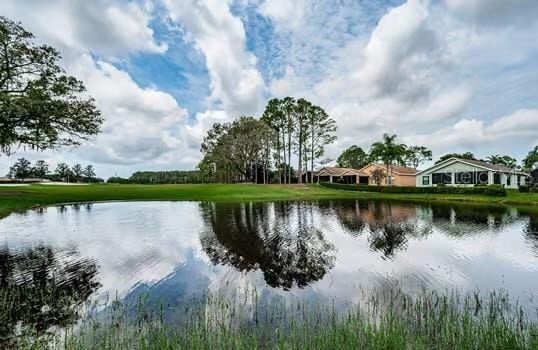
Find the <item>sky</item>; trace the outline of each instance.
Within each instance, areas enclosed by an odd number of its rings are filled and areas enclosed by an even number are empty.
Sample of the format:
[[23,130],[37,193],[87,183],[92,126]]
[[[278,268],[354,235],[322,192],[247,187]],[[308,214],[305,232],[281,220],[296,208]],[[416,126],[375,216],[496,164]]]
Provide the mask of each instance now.
[[200,159],[200,141],[213,123],[229,121],[241,115],[260,116],[269,98],[289,96],[303,97],[324,108],[337,123],[337,142],[327,147],[326,157],[334,159],[348,146],[357,145],[366,149],[384,133],[397,134],[400,141],[410,145],[425,145],[433,150],[434,159],[446,153],[472,151],[479,157],[505,153],[521,160],[538,142],[538,0],[294,0],[110,0],[1,0],[0,14],[19,22],[41,42],[54,46],[63,54],[61,64],[68,73],[82,80],[101,111],[105,121],[98,137],[80,147],[42,152],[19,151],[10,157],[0,155],[0,175],[7,173],[10,165],[19,157],[47,160],[53,169],[58,162],[93,164],[101,177],[128,176],[134,171],[192,169]]

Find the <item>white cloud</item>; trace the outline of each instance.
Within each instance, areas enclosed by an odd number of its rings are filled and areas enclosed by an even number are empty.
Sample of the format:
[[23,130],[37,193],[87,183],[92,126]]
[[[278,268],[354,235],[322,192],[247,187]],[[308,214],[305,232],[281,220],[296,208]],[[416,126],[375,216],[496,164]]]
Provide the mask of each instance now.
[[282,0],[266,0],[259,8],[261,14],[272,19],[272,20],[278,24],[278,29],[283,29],[283,28],[295,30],[303,30],[303,28],[307,19],[307,13],[310,9],[311,5],[310,1],[306,0],[298,0],[294,1]]
[[[334,159],[344,147],[354,143],[366,148],[384,132],[396,133],[405,142],[431,145],[435,152],[467,150],[489,152],[502,146],[506,154],[521,156],[528,151],[529,143],[538,141],[535,132],[538,87],[538,41],[534,40],[538,26],[538,2],[529,0],[508,1],[448,0],[441,1],[411,0],[389,10],[380,2],[345,2],[302,0],[293,2],[278,0],[185,0],[162,0],[163,8],[145,0],[121,2],[98,1],[84,2],[35,0],[31,2],[7,0],[0,4],[1,14],[19,20],[41,40],[60,48],[67,70],[83,79],[102,110],[106,121],[103,132],[95,142],[64,156],[141,166],[158,163],[161,168],[194,166],[199,157],[199,142],[214,122],[224,122],[243,114],[260,114],[267,97],[295,96],[304,97],[325,108],[338,124],[338,143],[328,148],[327,156]],[[164,37],[182,36],[204,56],[209,76],[211,93],[205,110],[194,110],[189,121],[184,110],[171,96],[155,87],[141,87],[130,75],[109,63],[118,58],[128,60],[130,54],[145,52],[166,54],[166,44],[157,40],[149,24],[158,14],[160,23],[169,19],[171,27]],[[258,30],[268,23],[267,31]],[[260,14],[267,20],[258,22]]]
[[132,2],[126,3],[114,3],[105,0],[83,1],[62,0],[53,2],[44,0],[27,1],[5,0],[0,6],[3,15],[22,21],[24,27],[38,35],[40,40],[56,46],[67,47],[71,49],[84,50],[103,55],[124,55],[125,53],[141,51],[161,53],[165,52],[167,48],[166,44],[155,42],[153,30],[149,27],[150,15],[145,8]]
[[534,0],[490,0],[486,1],[482,0],[445,0],[448,9],[452,11],[457,15],[475,21],[480,24],[497,25],[525,25],[530,22],[534,22],[538,20],[538,2]]
[[171,19],[177,23],[185,32],[187,36],[204,55],[211,80],[212,100],[220,103],[222,108],[231,113],[240,114],[249,114],[259,112],[261,108],[264,89],[264,82],[256,67],[256,57],[245,49],[245,30],[240,19],[232,15],[229,1],[219,0],[189,1],[164,0]]
[[340,146],[344,147],[351,143],[357,143],[366,146],[379,137],[384,132],[404,134],[415,128],[423,128],[430,124],[455,118],[463,109],[471,96],[472,88],[464,81],[452,83],[447,71],[451,66],[450,58],[444,53],[447,43],[435,31],[430,21],[429,1],[410,0],[406,3],[387,12],[379,22],[366,42],[361,39],[349,43],[334,63],[334,73],[328,76],[314,87],[316,102],[324,106],[337,121],[339,126],[339,138],[343,141]]
[[[133,2],[125,3],[111,3],[107,1],[85,2],[64,1],[52,3],[41,1],[32,2],[31,10],[26,3],[7,1],[0,5],[1,11],[15,20],[21,20],[24,27],[33,32],[39,40],[58,47],[63,57],[62,63],[67,72],[75,76],[83,81],[90,95],[94,97],[105,121],[102,127],[102,131],[93,142],[89,142],[77,149],[64,150],[65,157],[60,157],[53,152],[38,153],[34,155],[24,154],[31,159],[44,158],[54,163],[67,160],[71,163],[77,161],[119,164],[163,163],[176,161],[180,156],[177,151],[183,145],[181,128],[186,122],[186,111],[180,107],[172,96],[152,87],[140,87],[127,72],[123,71],[108,63],[106,59],[113,60],[109,55],[124,56],[141,51],[146,52],[165,53],[167,44],[156,43],[149,24],[151,8]],[[94,54],[101,54],[102,58],[94,58]]]
[[475,118],[471,119],[463,118],[453,125],[448,127],[442,128],[430,134],[408,136],[407,140],[426,145],[439,149],[456,149],[461,150],[467,148],[472,149],[485,144],[490,147],[495,143],[499,143],[508,140],[513,143],[521,143],[526,144],[530,141],[538,142],[538,113],[538,109],[522,109],[501,117],[497,119],[492,123],[488,125],[483,121]]
[[[524,101],[518,101],[516,96],[523,96],[520,85],[510,87],[510,97],[505,96],[496,81],[507,80],[514,84],[529,83],[521,78],[517,81],[509,80],[510,70],[515,65],[524,73],[524,65],[536,55],[536,48],[526,31],[509,24],[517,22],[516,16],[502,22],[502,27],[479,21],[467,22],[470,17],[460,18],[458,11],[479,14],[488,10],[503,12],[498,1],[484,2],[447,0],[445,4],[423,0],[409,0],[403,4],[388,10],[379,20],[369,36],[357,35],[333,53],[333,59],[326,62],[322,77],[314,78],[292,66],[287,68],[283,76],[270,82],[270,92],[275,95],[288,94],[307,96],[328,111],[338,124],[338,144],[328,149],[330,157],[336,157],[343,148],[353,144],[367,147],[385,132],[396,133],[405,141],[429,144],[437,143],[435,151],[452,147],[480,147],[480,142],[524,134],[528,142],[533,136],[530,125],[535,118],[534,105],[526,106]],[[277,27],[277,32],[284,31],[295,40],[295,33],[304,30],[311,33],[311,24],[299,19],[311,16],[312,6],[299,13],[293,25],[288,22],[284,8],[277,8],[278,0],[265,0],[259,12],[268,16]],[[503,2],[509,13],[534,10],[535,5],[522,1],[522,6],[510,6],[511,2]],[[518,156],[525,146],[520,143],[512,146]],[[463,118],[465,114],[477,115],[473,111],[480,112],[475,119]],[[505,112],[507,119],[492,117],[492,112],[498,115]],[[325,34],[325,28],[322,23],[316,29]],[[493,109],[496,104],[503,107],[499,110]],[[532,76],[525,75],[527,80],[532,81]],[[297,34],[300,42],[304,36]]]
[[89,93],[96,98],[97,103],[105,119],[102,132],[91,145],[84,146],[77,152],[94,161],[109,163],[131,164],[150,161],[157,161],[171,152],[176,152],[182,143],[179,136],[181,126],[185,123],[186,111],[180,107],[172,96],[152,88],[142,88],[136,84],[128,74],[105,62],[95,63],[89,56],[85,55],[80,57],[76,64],[70,65],[70,70],[84,81]]

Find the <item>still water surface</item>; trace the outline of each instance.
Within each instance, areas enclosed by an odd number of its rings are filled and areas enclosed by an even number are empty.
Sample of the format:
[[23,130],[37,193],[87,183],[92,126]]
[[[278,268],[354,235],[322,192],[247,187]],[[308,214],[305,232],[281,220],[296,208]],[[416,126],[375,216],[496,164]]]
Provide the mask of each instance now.
[[[396,286],[409,294],[425,289],[473,291],[505,290],[531,313],[536,311],[538,286],[538,214],[514,208],[491,208],[456,205],[425,205],[349,200],[341,201],[251,203],[232,204],[203,202],[148,202],[92,204],[52,207],[12,215],[0,221],[0,289],[15,285],[29,285],[33,288],[50,290],[56,301],[70,294],[71,299],[82,302],[112,294],[129,301],[143,294],[164,302],[169,313],[179,312],[194,299],[207,293],[224,294],[243,289],[254,290],[263,300],[297,300],[344,304],[359,303],[373,291]],[[39,314],[43,305],[31,305],[35,312]],[[54,307],[54,301],[48,299],[47,308]]]

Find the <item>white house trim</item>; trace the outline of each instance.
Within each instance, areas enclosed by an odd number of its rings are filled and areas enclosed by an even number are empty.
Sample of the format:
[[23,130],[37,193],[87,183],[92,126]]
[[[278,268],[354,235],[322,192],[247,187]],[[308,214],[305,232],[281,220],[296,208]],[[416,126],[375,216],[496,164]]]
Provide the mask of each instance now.
[[525,183],[525,180],[529,175],[523,172],[512,169],[505,166],[491,164],[480,161],[472,161],[455,158],[450,158],[427,169],[421,171],[417,173],[416,182],[416,187],[430,187],[439,184],[444,184],[448,186],[473,186],[477,184],[499,184],[507,188],[517,189],[520,184]]

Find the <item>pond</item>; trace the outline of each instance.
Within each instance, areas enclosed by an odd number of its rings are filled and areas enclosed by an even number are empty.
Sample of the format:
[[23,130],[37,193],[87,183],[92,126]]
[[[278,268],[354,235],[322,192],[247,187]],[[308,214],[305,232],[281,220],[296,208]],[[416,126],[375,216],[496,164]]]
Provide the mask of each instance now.
[[[420,205],[379,201],[343,200],[339,201],[218,203],[208,202],[147,202],[86,204],[52,207],[11,215],[0,221],[0,293],[7,288],[19,288],[23,297],[31,292],[46,296],[26,301],[7,322],[20,317],[42,329],[72,322],[78,317],[71,305],[113,296],[125,301],[133,301],[142,294],[165,303],[166,318],[177,318],[192,301],[208,293],[228,295],[247,289],[266,302],[299,300],[324,304],[345,305],[361,303],[373,291],[396,287],[407,293],[417,293],[424,289],[476,291],[504,290],[528,312],[536,312],[538,285],[538,214],[519,208],[454,205]],[[1,330],[5,333],[13,331],[13,324]]]

